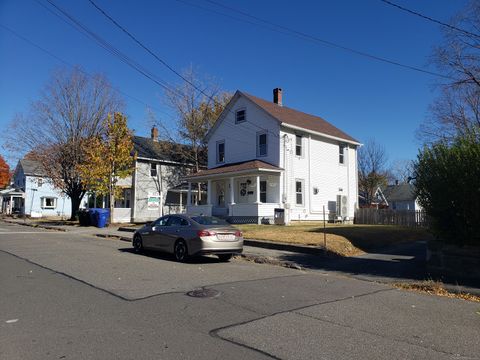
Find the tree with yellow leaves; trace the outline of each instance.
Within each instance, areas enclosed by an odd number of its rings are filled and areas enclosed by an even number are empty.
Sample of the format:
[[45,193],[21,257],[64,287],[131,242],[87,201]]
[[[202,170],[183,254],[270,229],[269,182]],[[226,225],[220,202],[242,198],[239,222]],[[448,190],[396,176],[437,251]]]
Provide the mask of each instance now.
[[80,165],[78,169],[81,175],[82,181],[89,190],[99,195],[109,195],[110,205],[110,223],[113,223],[113,215],[115,199],[122,196],[121,189],[117,185],[118,180],[130,176],[133,172],[134,157],[132,157],[133,151],[132,133],[127,126],[127,119],[123,114],[116,112],[113,117],[110,114],[105,121],[105,132],[99,136],[89,139],[84,143],[85,161]]

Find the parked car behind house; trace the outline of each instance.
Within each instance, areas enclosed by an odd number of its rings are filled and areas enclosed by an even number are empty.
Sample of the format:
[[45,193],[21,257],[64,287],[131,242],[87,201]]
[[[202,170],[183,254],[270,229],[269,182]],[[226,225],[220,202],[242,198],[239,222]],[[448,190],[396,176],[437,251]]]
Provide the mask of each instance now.
[[243,236],[241,232],[223,220],[215,217],[207,216],[189,216],[177,214],[162,217],[142,227],[135,232],[132,240],[132,244],[135,250],[139,252],[145,249],[162,251],[174,254],[177,261],[184,261],[187,257],[191,256],[207,254],[214,254],[218,256],[221,261],[229,261],[233,255],[243,251]]

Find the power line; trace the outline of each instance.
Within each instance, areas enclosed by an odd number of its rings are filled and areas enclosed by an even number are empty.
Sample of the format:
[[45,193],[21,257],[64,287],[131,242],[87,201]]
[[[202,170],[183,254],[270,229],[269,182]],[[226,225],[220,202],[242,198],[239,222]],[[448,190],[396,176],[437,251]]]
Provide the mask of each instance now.
[[47,7],[38,0],[35,1],[51,13],[65,22],[76,30],[97,43],[101,47],[144,76],[166,90],[171,91],[168,85],[168,83],[159,78],[154,74],[131,58],[94,32],[88,28],[62,8],[57,5],[51,0],[45,0],[54,8],[63,15],[63,17],[58,13]]
[[[217,2],[212,0],[204,0],[210,3],[249,18],[259,21],[253,24],[267,29],[271,31],[277,32],[317,43],[334,48],[335,48],[367,58],[392,65],[404,68],[410,70],[448,79],[452,79],[451,77],[441,74],[410,65],[401,63],[397,61],[382,57],[336,43],[280,24],[275,23],[243,11]],[[252,22],[244,19],[240,19],[218,11],[182,0],[175,0],[190,6],[195,7],[240,21],[252,24]],[[270,25],[266,27],[264,24]]]
[[459,28],[444,22],[438,20],[420,13],[409,9],[392,2],[387,0],[379,0],[382,2],[386,4],[411,14],[422,18],[429,21],[433,22],[442,26],[465,34],[469,36],[480,38],[480,35],[478,34],[473,33],[464,29]]
[[[212,101],[215,105],[219,105],[219,101],[215,99],[215,97],[207,93],[193,82],[188,79],[182,75],[171,66],[167,62],[162,59],[152,50],[144,44],[134,35],[123,26],[104,10],[100,7],[92,0],[88,0],[96,9],[98,11],[129,37],[138,45],[147,52],[168,69],[187,83],[193,88],[205,96]],[[257,125],[258,124],[250,123],[254,126],[264,131],[264,129]],[[279,135],[271,133],[274,136],[279,137]],[[228,110],[229,112],[233,114],[232,110]]]

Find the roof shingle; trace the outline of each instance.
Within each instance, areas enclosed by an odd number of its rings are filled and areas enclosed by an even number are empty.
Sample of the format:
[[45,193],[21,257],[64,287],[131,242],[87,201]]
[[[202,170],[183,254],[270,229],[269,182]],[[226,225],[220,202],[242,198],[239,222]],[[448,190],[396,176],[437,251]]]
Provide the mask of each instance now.
[[251,170],[273,170],[282,171],[283,169],[273,165],[260,160],[252,160],[244,162],[229,164],[210,169],[202,170],[192,175],[186,176],[186,179],[191,179],[199,177],[232,173]]
[[242,94],[276,119],[281,122],[334,137],[358,143],[360,142],[344,132],[322,118],[317,116],[312,115],[271,102],[243,92],[240,93]]

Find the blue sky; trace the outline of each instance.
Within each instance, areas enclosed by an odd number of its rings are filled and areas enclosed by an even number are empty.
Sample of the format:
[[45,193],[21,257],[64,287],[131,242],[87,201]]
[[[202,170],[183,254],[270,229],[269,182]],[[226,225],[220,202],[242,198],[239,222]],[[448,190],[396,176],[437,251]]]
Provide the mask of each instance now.
[[[284,105],[321,116],[361,141],[373,138],[386,146],[390,160],[415,158],[419,144],[415,137],[415,131],[428,114],[428,107],[436,95],[434,84],[440,80],[435,77],[382,63],[229,18],[174,0],[130,0],[118,1],[96,0],[96,2],[177,70],[193,65],[199,73],[213,77],[224,89],[232,92],[238,89],[271,100],[273,87],[282,87],[284,92]],[[442,41],[441,30],[438,25],[400,11],[377,0],[297,1],[278,0],[252,1],[216,0],[222,3],[276,23],[346,46],[411,65],[436,70],[427,63],[433,47]],[[49,6],[46,0],[0,0],[0,24],[4,25],[71,64],[79,64],[89,73],[103,72],[115,87],[151,106],[161,119],[167,111],[160,87],[142,76],[42,7],[39,3]],[[0,127],[3,133],[15,114],[27,111],[31,101],[36,99],[55,68],[63,64],[0,27]],[[88,0],[54,0],[57,4],[161,78],[171,83],[179,83],[179,79],[135,44],[92,7]],[[444,21],[463,8],[467,1],[433,0],[394,0],[399,4]],[[139,135],[148,136],[150,126],[145,105],[126,97],[126,110],[130,126]],[[184,0],[206,8],[215,8],[204,0]],[[9,154],[8,160],[12,164],[17,160],[15,155]]]

